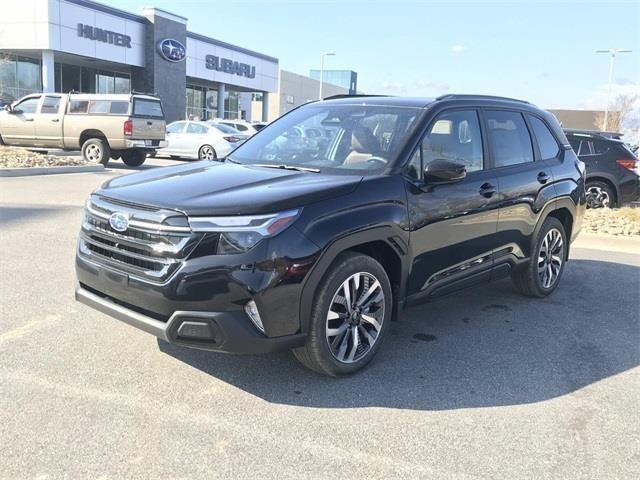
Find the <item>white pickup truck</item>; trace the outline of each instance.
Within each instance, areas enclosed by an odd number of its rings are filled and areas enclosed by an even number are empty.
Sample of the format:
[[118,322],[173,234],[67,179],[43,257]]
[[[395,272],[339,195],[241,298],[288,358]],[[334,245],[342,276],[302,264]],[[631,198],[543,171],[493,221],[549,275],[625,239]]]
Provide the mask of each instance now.
[[148,154],[165,145],[165,119],[160,99],[153,96],[137,94],[76,94],[43,93],[25,96],[0,112],[0,144],[37,148],[80,150],[84,158],[90,162],[106,164],[111,159],[122,159],[127,166],[140,166]]

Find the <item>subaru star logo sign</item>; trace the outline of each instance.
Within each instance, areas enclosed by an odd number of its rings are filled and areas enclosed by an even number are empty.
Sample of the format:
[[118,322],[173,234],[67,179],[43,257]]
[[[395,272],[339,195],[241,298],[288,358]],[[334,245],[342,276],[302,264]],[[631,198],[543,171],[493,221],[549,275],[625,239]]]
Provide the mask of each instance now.
[[158,44],[158,51],[161,56],[166,60],[172,62],[178,62],[184,60],[186,53],[186,49],[184,45],[178,41],[174,39],[166,38],[168,39],[161,40]]
[[129,220],[127,215],[120,212],[115,212],[110,215],[109,222],[110,226],[117,232],[122,232],[126,231],[129,226]]

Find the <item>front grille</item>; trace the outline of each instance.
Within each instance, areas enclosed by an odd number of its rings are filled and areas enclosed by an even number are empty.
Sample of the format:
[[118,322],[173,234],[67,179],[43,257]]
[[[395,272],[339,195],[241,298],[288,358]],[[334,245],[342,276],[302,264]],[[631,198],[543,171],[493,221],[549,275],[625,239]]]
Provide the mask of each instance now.
[[[79,254],[95,263],[112,268],[151,282],[164,283],[174,274],[200,241],[202,235],[192,233],[185,216],[178,212],[130,205],[93,195],[87,204],[79,242]],[[116,212],[125,215],[130,225],[124,232],[118,232],[112,228],[109,219]]]

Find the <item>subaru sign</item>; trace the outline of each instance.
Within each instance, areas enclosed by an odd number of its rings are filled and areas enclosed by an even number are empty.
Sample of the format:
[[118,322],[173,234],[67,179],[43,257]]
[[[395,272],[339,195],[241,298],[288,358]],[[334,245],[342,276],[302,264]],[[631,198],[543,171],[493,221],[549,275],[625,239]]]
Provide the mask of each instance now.
[[127,215],[120,212],[113,212],[109,219],[109,223],[112,229],[118,232],[124,232],[128,229],[129,225],[129,220]]
[[185,59],[186,55],[186,49],[184,45],[178,41],[174,39],[166,38],[168,39],[161,40],[158,44],[158,51],[161,56],[166,60],[172,62],[179,62]]

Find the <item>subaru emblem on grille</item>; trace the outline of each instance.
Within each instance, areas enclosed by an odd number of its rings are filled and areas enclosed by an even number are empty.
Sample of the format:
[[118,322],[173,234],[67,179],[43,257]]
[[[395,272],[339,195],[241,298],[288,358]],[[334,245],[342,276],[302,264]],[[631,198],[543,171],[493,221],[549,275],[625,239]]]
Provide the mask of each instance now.
[[129,226],[129,219],[127,215],[120,212],[115,212],[110,215],[109,222],[110,226],[117,232],[123,232],[127,230]]

